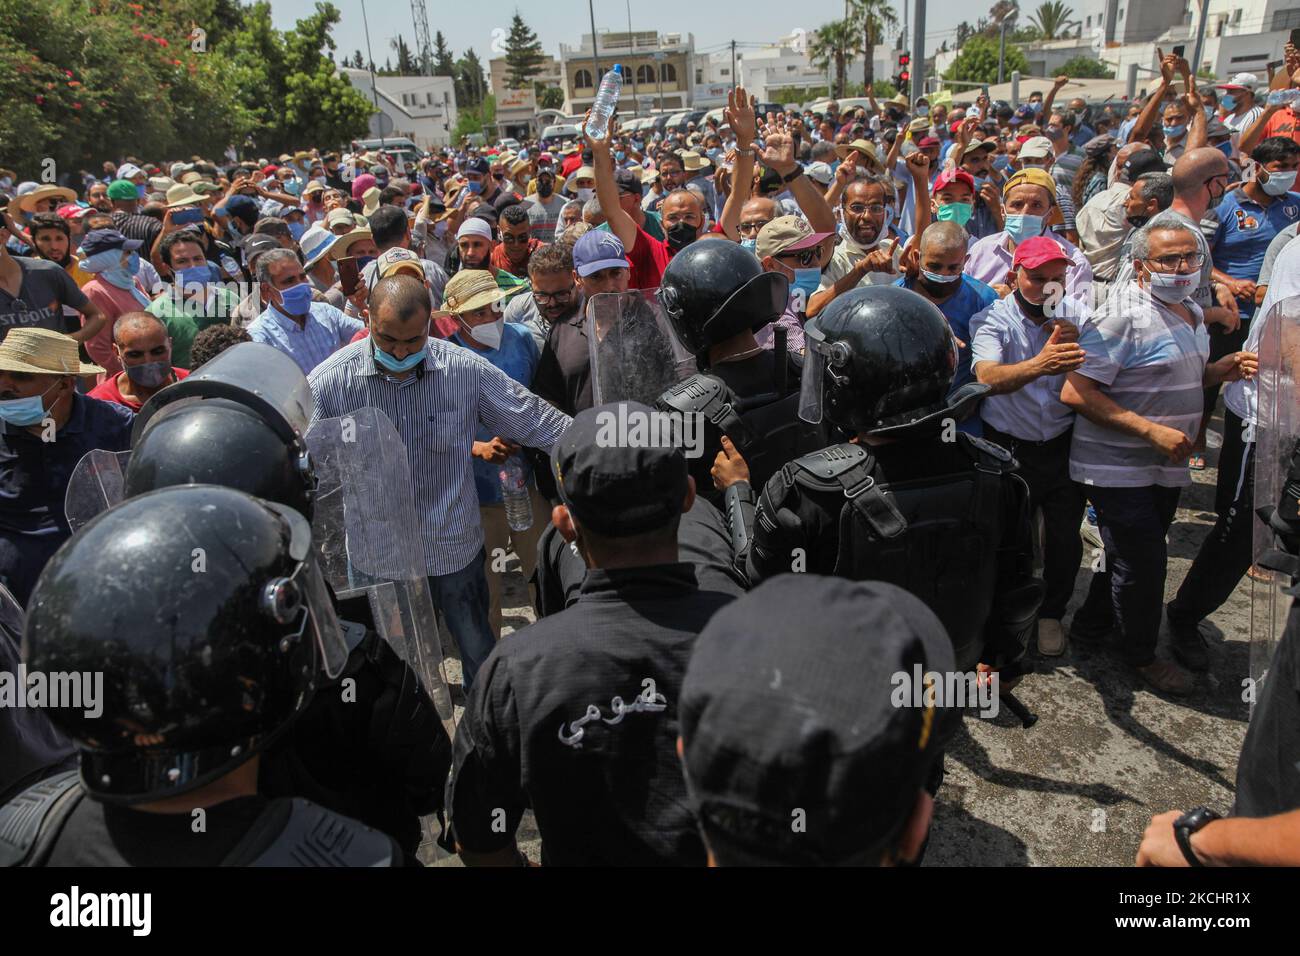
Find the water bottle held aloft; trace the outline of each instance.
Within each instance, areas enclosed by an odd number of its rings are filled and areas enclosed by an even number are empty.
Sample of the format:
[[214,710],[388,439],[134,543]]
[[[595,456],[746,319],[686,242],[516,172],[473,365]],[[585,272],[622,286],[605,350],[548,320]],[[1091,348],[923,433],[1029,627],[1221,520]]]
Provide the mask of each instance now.
[[622,68],[618,63],[602,77],[584,132],[589,140],[602,140],[607,137],[609,121],[616,109],[623,85]]

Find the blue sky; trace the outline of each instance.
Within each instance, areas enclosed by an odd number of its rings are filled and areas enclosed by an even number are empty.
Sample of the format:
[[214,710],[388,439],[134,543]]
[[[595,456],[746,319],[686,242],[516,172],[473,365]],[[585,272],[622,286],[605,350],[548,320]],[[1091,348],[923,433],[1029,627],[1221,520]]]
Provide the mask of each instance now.
[[[739,42],[766,42],[800,27],[809,32],[828,21],[843,15],[844,0],[808,0],[793,4],[787,0],[735,0],[728,2],[689,0],[632,1],[632,29],[694,33],[697,52],[722,48],[733,39]],[[582,33],[590,32],[587,0],[426,0],[431,35],[441,30],[457,56],[472,46],[484,62],[499,54],[490,52],[495,38],[500,46],[516,8],[541,40],[545,52],[558,56],[560,42],[577,46]],[[409,0],[366,0],[373,58],[380,63],[393,54],[390,44],[400,33],[413,45],[414,29]],[[927,9],[927,47],[934,50],[945,39],[952,43],[958,21],[985,15],[992,1],[931,0]],[[340,55],[365,48],[361,0],[332,0],[342,13],[342,21],[335,33]],[[597,30],[627,30],[628,0],[593,0]],[[273,18],[278,28],[289,29],[296,20],[314,11],[314,0],[272,0]],[[1026,0],[1021,7],[1031,11],[1035,0]],[[896,0],[895,7],[901,20],[901,8]],[[744,11],[738,26],[737,11]]]

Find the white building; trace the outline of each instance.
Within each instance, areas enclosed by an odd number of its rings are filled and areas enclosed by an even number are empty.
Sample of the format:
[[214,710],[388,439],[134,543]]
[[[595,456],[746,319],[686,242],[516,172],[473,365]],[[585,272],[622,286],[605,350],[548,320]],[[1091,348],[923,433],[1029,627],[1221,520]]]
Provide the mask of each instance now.
[[582,115],[592,104],[601,79],[616,63],[623,67],[624,82],[618,108],[620,114],[627,117],[653,110],[685,110],[693,104],[696,60],[693,35],[679,33],[661,34],[652,31],[598,33],[594,56],[591,34],[584,34],[576,48],[561,43],[561,70],[566,99],[563,109],[567,115]]
[[[377,99],[379,113],[388,116],[392,131],[384,130],[384,135],[405,136],[426,150],[451,144],[457,121],[454,81],[451,77],[429,76],[374,76],[374,87],[369,70],[341,68],[341,72],[373,107]],[[377,135],[372,118],[372,135]]]

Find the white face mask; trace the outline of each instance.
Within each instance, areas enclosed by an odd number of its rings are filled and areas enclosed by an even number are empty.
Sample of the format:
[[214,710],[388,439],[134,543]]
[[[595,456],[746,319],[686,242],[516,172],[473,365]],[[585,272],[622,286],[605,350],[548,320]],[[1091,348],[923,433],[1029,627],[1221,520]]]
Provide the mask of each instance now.
[[502,338],[504,323],[504,316],[493,322],[470,328],[469,333],[478,343],[492,349],[499,348]]
[[1291,190],[1297,179],[1297,171],[1281,172],[1269,172],[1265,171],[1268,178],[1267,182],[1261,181],[1260,186],[1267,195],[1276,197],[1282,195]]
[[1145,284],[1153,296],[1166,304],[1177,304],[1190,296],[1199,284],[1201,273],[1195,272],[1187,274],[1154,272],[1150,270]]
[[576,198],[584,203],[595,197],[595,192],[594,188],[576,188]]

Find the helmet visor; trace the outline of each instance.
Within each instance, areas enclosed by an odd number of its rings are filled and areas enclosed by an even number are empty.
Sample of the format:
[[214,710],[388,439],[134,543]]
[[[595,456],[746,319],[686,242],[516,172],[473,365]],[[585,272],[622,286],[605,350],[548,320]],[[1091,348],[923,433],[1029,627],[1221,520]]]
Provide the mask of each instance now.
[[842,342],[827,342],[824,335],[814,322],[810,322],[804,327],[805,343],[805,358],[801,383],[799,418],[814,425],[822,422],[824,410],[824,390],[828,363],[843,365],[848,357],[847,346]]

